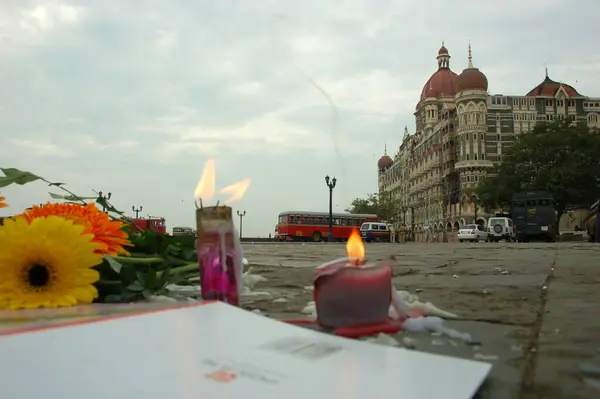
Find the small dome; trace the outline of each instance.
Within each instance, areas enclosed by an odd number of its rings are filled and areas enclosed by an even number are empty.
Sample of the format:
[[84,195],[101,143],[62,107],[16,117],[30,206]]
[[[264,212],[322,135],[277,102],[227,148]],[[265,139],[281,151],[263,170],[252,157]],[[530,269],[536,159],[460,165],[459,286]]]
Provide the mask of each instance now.
[[447,49],[442,43],[442,45],[438,52],[438,55],[447,55],[449,54]]
[[390,157],[386,154],[387,155],[383,155],[378,161],[377,165],[379,170],[385,169],[393,164],[393,161],[391,157]]
[[467,90],[480,90],[487,91],[488,87],[488,82],[487,78],[479,69],[475,68],[467,68],[459,75],[456,81],[456,89],[457,93]]

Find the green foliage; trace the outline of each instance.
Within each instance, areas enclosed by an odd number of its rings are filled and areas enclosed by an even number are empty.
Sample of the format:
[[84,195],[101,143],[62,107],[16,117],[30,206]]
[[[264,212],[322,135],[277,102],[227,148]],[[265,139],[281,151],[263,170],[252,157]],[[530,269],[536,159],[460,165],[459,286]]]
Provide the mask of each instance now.
[[13,168],[0,168],[0,170],[4,173],[5,177],[0,177],[0,188],[13,184],[23,185],[41,179],[40,177],[33,174],[29,172],[23,171]]
[[538,123],[532,131],[523,135],[505,151],[502,162],[494,172],[480,183],[476,191],[483,205],[489,209],[507,204],[513,193],[528,190],[548,191],[553,195],[557,203],[557,210],[561,215],[565,210],[588,205],[600,196],[600,136],[596,130],[591,130],[584,124],[573,124],[563,119],[549,123]]
[[[150,231],[141,232],[128,218],[120,216],[119,220],[128,224],[124,227],[133,246],[130,256],[124,256],[114,257],[106,255],[102,263],[94,267],[100,272],[100,280],[95,284],[99,294],[98,302],[131,302],[148,298],[154,295],[163,295],[168,293],[167,284],[187,284],[190,277],[198,276],[199,272],[195,247],[195,237],[186,236],[174,237]],[[85,205],[87,201],[94,201],[105,209],[107,213],[124,214],[112,206],[106,199],[99,196],[84,197],[75,194],[64,187],[64,183],[53,182],[29,172],[11,168],[0,168],[5,176],[0,176],[0,188],[13,184],[21,185],[40,180],[53,187],[57,187],[64,191],[66,195],[49,193],[51,198],[68,202],[78,202]]]
[[99,292],[99,302],[130,302],[143,299],[155,295],[163,295],[168,293],[166,286],[170,284],[186,284],[188,279],[198,275],[199,271],[193,237],[183,244],[179,238],[150,231],[145,232],[131,232],[130,239],[134,247],[129,257],[113,257],[105,256],[103,263],[97,267],[102,277],[101,281],[96,284]]
[[386,193],[385,194],[373,193],[372,194],[368,194],[366,198],[357,198],[352,201],[350,208],[346,209],[347,212],[358,214],[360,213],[365,214],[376,214],[381,220],[385,220],[391,223],[394,219],[397,211],[395,207],[390,195]]

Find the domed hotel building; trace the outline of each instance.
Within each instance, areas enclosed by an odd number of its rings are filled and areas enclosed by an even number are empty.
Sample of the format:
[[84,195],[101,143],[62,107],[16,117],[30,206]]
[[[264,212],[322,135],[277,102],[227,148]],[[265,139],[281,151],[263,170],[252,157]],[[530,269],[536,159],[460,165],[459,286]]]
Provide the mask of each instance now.
[[[396,205],[394,223],[397,231],[404,231],[418,241],[440,240],[444,232],[455,232],[463,225],[473,223],[485,223],[490,215],[478,205],[474,189],[480,181],[496,163],[502,162],[503,151],[520,135],[530,130],[537,122],[565,118],[575,121],[586,121],[590,127],[600,127],[600,97],[593,98],[582,95],[571,85],[552,80],[547,73],[543,81],[524,95],[493,95],[488,93],[488,81],[484,73],[473,65],[470,44],[467,67],[458,75],[450,67],[450,53],[443,43],[437,54],[438,68],[425,83],[414,113],[416,125],[415,133],[411,135],[405,127],[401,145],[391,157],[386,151],[377,163],[379,193],[388,196]],[[562,217],[561,230],[572,230],[577,225],[581,226],[580,216]]]

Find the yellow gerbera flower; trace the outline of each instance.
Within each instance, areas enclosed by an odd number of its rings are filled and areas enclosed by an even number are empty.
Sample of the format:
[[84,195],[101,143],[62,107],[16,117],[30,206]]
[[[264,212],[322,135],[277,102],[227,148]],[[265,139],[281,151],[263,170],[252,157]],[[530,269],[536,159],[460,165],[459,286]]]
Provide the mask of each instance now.
[[93,283],[99,280],[99,272],[90,268],[102,262],[102,255],[95,252],[99,245],[93,241],[93,234],[84,234],[85,226],[75,224],[71,221],[59,217],[52,216],[33,220],[29,223],[23,218],[5,220],[4,226],[0,226],[0,308],[16,309],[49,308],[91,303],[98,295]]
[[0,197],[0,208],[2,208],[9,207],[7,206],[9,205],[4,202],[5,201],[5,197],[1,196]]
[[123,222],[111,220],[108,214],[99,210],[93,202],[86,205],[82,205],[70,203],[48,203],[41,206],[33,206],[18,217],[23,217],[29,221],[49,216],[58,216],[72,221],[77,224],[85,226],[85,232],[95,235],[93,241],[99,243],[99,248],[95,251],[101,254],[109,254],[116,257],[118,254],[130,255],[122,246],[132,246],[129,240],[126,232],[122,230],[124,226]]

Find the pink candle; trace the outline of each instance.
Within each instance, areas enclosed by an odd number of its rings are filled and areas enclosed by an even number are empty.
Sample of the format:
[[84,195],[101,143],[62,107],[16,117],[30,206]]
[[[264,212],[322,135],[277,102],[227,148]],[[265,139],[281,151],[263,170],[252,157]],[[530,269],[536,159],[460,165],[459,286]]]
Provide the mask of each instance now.
[[343,266],[335,270],[331,269],[329,273],[324,272],[317,276],[314,283],[315,288],[314,297],[317,310],[319,324],[325,327],[334,328],[359,325],[385,323],[388,319],[388,314],[392,296],[391,269],[389,262],[381,262],[376,264],[356,266],[346,259]]

